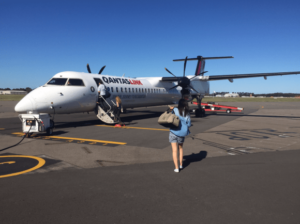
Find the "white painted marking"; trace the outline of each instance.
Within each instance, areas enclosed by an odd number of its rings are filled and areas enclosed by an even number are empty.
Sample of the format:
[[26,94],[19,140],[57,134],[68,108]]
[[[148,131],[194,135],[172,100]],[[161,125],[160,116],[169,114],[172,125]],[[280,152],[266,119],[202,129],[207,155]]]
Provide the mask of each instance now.
[[230,155],[236,155],[233,153],[227,153]]

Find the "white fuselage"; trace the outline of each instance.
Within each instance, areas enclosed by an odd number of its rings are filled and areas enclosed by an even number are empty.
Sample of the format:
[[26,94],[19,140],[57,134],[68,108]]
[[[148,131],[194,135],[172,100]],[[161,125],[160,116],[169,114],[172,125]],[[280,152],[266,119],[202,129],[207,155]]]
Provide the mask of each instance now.
[[[65,84],[61,85],[49,84],[49,83],[37,88],[25,96],[15,107],[15,111],[20,113],[30,111],[38,113],[53,113],[60,114],[86,112],[94,110],[98,99],[97,79],[101,79],[111,94],[111,96],[106,100],[111,106],[115,101],[115,97],[118,96],[121,98],[123,108],[131,108],[149,106],[172,104],[177,103],[181,96],[181,87],[170,90],[169,89],[178,84],[175,82],[161,82],[161,77],[141,78],[136,78],[120,77],[77,72],[62,72],[53,76],[50,82],[53,78],[66,80]],[[209,93],[209,83],[206,81],[199,78],[191,80],[191,85],[202,95]],[[67,85],[70,79],[82,80],[82,85]],[[197,93],[191,91],[192,95]]]

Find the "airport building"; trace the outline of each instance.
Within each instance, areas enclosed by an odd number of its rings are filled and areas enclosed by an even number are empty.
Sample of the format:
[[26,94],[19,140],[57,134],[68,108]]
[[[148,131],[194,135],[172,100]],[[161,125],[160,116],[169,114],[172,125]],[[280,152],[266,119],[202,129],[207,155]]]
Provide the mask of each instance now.
[[27,93],[26,91],[16,90],[0,90],[0,95],[26,95]]

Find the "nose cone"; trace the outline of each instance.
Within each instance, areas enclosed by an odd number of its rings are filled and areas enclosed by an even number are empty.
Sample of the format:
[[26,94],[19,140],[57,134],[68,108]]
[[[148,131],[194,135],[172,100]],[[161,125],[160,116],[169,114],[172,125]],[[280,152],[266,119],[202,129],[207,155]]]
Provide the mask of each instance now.
[[21,113],[22,112],[33,111],[34,109],[33,103],[31,99],[29,98],[31,97],[25,96],[15,107],[15,112]]

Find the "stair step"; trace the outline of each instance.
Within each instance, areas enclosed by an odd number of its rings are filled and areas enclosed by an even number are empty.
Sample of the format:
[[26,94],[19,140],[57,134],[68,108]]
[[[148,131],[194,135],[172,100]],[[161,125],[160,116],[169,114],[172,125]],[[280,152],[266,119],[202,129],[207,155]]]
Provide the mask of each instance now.
[[98,112],[97,117],[102,121],[105,123],[109,124],[113,124],[115,123],[113,119],[99,106],[98,107]]

